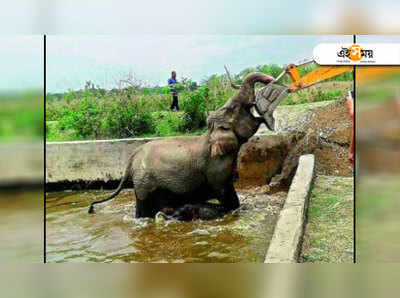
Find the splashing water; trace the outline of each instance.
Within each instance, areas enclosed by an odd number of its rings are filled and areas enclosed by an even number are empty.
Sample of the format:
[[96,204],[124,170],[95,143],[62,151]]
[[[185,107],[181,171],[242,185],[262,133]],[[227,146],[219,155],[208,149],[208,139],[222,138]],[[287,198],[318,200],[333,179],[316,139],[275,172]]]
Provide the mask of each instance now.
[[70,191],[46,194],[46,219],[47,231],[46,238],[48,262],[194,262],[263,262],[280,210],[286,197],[286,193],[278,193],[271,196],[253,189],[244,192],[239,192],[241,208],[232,214],[228,214],[222,218],[210,221],[200,221],[184,222],[174,221],[156,222],[152,219],[134,218],[135,204],[133,190],[124,190],[115,200],[96,206],[96,214],[88,215],[87,209],[90,202],[105,197],[108,192],[102,191],[72,192]]

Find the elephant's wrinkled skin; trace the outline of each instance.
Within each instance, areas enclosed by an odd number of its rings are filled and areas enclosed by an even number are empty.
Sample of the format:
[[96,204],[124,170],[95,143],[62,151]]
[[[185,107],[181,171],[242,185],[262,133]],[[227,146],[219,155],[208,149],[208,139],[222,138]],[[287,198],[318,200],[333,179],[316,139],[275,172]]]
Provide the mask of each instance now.
[[138,147],[129,159],[125,173],[117,190],[106,199],[92,203],[89,209],[89,213],[93,212],[93,205],[112,199],[121,191],[124,181],[129,178],[133,180],[136,202],[136,217],[154,217],[156,213],[166,207],[175,209],[188,204],[199,204],[216,197],[219,200],[225,212],[239,208],[239,200],[233,185],[233,171],[240,146],[255,134],[260,124],[264,122],[263,117],[254,117],[249,110],[254,103],[254,83],[259,82],[267,83],[273,81],[272,77],[259,73],[252,73],[245,78],[239,92],[222,107],[211,114],[208,118],[208,129],[202,136],[183,138],[169,138],[150,142]]
[[187,204],[174,210],[165,208],[161,211],[156,214],[162,217],[163,219],[168,220],[193,221],[191,220],[212,220],[216,219],[220,217],[224,214],[223,208],[216,204],[208,203],[202,203],[198,204]]

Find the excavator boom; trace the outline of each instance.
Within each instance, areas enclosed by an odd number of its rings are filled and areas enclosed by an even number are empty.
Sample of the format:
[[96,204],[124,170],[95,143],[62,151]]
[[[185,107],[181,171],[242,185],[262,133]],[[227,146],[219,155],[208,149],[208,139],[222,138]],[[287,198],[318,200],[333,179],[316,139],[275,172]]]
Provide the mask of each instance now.
[[[301,76],[295,64],[289,64],[286,68],[275,80],[276,81],[260,89],[256,93],[256,103],[255,107],[258,113],[262,115],[268,128],[273,131],[275,128],[275,120],[273,116],[273,112],[283,99],[291,92],[295,92],[315,84],[334,77],[343,73],[353,70],[353,66],[321,66],[303,76]],[[277,83],[285,74],[288,74],[292,80],[289,86],[282,85]]]
[[286,67],[286,72],[292,80],[289,87],[292,92],[294,92],[331,78],[346,72],[353,70],[353,66],[320,66],[314,70],[301,77],[295,64],[291,64]]

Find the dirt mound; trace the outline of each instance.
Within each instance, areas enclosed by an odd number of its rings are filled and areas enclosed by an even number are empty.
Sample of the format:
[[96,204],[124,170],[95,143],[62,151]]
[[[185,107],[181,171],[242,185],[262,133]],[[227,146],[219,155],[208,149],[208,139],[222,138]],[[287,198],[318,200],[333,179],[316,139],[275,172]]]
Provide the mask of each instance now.
[[348,111],[347,111],[345,99],[342,99],[331,104],[321,107],[316,108],[310,111],[306,116],[307,120],[302,130],[308,133],[312,133],[313,131],[319,135],[320,137],[329,142],[334,142],[340,144],[348,144],[351,130],[351,122]]
[[286,180],[290,180],[297,165],[300,155],[311,153],[315,154],[316,160],[316,173],[322,175],[353,176],[353,167],[348,161],[349,141],[352,127],[351,122],[346,106],[345,99],[341,99],[331,104],[310,110],[299,122],[300,124],[296,130],[287,133],[292,137],[287,139],[292,141],[291,142],[289,151],[282,168],[282,173],[272,179],[275,184]]
[[234,186],[241,188],[264,185],[272,182],[271,186],[280,187],[289,185],[297,167],[299,156],[311,153],[316,156],[316,173],[322,175],[353,176],[353,167],[348,161],[349,140],[351,131],[351,123],[344,99],[326,105],[317,107],[309,110],[296,119],[297,124],[277,135],[261,135],[255,136],[242,146],[239,154],[237,167],[239,179]]
[[288,150],[286,138],[278,135],[271,135],[269,136],[257,136],[252,138],[241,147],[238,158],[237,168],[239,176],[239,180],[235,183],[235,187],[241,189],[256,186],[261,186],[269,183],[274,176],[281,171],[283,163],[288,153]]
[[318,138],[318,142],[314,152],[317,161],[316,168],[318,174],[326,175],[345,176],[353,176],[353,167],[348,161],[349,142],[351,136],[352,124],[346,105],[345,98],[330,105],[319,108],[311,112],[309,116],[311,117],[306,132],[306,136],[314,136]]

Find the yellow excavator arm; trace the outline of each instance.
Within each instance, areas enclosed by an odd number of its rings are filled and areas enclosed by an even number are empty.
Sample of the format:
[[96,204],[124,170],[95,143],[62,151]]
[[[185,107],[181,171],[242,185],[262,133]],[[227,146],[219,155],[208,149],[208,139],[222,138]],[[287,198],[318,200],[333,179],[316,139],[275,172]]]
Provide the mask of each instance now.
[[353,70],[353,66],[320,66],[303,76],[301,76],[295,64],[289,64],[286,68],[274,81],[277,82],[286,74],[288,74],[292,81],[289,86],[279,84],[271,83],[260,89],[256,93],[256,104],[255,106],[258,113],[263,117],[268,128],[273,131],[275,128],[275,120],[273,116],[273,112],[283,99],[291,92],[295,92],[302,89],[349,71]]
[[314,70],[301,77],[295,64],[291,64],[286,67],[285,73],[288,74],[292,81],[289,86],[291,92],[294,92],[331,78],[349,71],[353,70],[353,66],[320,66]]

